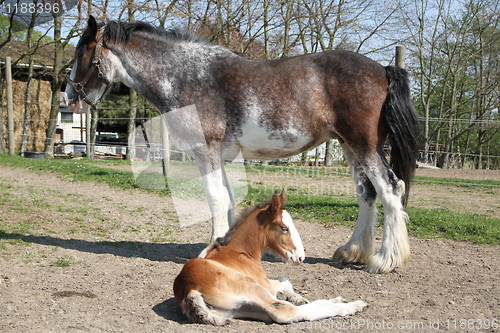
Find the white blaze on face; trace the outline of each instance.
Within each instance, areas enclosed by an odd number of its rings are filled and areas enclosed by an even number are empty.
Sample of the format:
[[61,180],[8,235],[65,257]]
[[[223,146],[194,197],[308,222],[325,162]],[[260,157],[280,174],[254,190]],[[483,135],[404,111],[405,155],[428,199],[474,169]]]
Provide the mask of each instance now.
[[[66,96],[66,100],[67,106],[69,110],[79,114],[88,112],[89,108],[89,105],[75,96],[77,93],[71,85],[67,84],[65,92]],[[77,69],[77,63],[75,62],[71,70],[69,78],[70,80],[74,81],[76,75]],[[76,103],[70,103],[75,100],[76,99]]]
[[284,209],[282,212],[282,221],[288,228],[293,242],[296,249],[292,252],[290,260],[292,264],[297,265],[303,262],[305,258],[305,251],[299,234],[293,222],[291,215]]

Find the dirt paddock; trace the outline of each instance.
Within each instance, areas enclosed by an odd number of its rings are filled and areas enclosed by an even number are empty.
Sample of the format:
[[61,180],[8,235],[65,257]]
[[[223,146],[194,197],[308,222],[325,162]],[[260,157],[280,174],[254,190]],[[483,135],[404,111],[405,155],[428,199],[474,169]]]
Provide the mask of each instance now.
[[[342,296],[348,300],[362,299],[371,305],[366,311],[350,317],[283,325],[237,320],[230,326],[219,328],[188,323],[182,315],[173,297],[172,282],[186,260],[197,255],[204,247],[209,238],[210,224],[202,223],[180,228],[176,223],[172,203],[166,198],[138,190],[125,191],[90,182],[74,182],[56,175],[8,168],[0,166],[0,229],[8,231],[0,233],[0,332],[251,332],[340,331],[371,332],[403,331],[500,332],[500,247],[447,240],[411,238],[412,259],[406,267],[385,275],[371,275],[356,266],[342,266],[330,263],[329,259],[337,247],[345,243],[353,231],[343,227],[330,227],[306,221],[295,221],[306,248],[307,261],[297,267],[291,267],[266,256],[263,264],[270,277],[284,276],[290,280],[298,292],[310,300]],[[443,205],[447,188],[416,184],[414,202],[418,205]],[[462,203],[475,203],[482,210],[477,193],[460,193],[455,189],[450,204],[467,210]],[[445,176],[478,179],[500,179],[500,172],[470,172],[450,171],[457,174]],[[499,204],[487,204],[483,209],[498,217]],[[431,176],[437,171],[419,170],[420,174]],[[429,199],[423,192],[436,197]]]

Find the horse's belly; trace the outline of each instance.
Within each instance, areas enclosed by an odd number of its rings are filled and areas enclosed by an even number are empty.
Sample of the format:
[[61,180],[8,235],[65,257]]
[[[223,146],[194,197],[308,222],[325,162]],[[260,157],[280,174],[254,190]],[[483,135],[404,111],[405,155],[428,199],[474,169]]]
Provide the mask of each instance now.
[[269,131],[265,128],[256,126],[252,127],[243,130],[241,136],[237,138],[237,143],[241,151],[244,158],[249,159],[262,159],[266,160],[284,158],[289,157],[310,149],[319,143],[315,143],[315,138],[311,135],[294,128],[285,130],[279,130]]

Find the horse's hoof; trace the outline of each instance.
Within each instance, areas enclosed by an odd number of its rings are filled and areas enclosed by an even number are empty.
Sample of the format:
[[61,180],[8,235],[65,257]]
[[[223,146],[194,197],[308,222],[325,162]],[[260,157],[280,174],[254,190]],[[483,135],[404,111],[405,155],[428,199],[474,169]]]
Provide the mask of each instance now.
[[363,254],[360,250],[358,246],[352,245],[348,246],[348,243],[338,248],[333,255],[329,261],[338,263],[347,264],[352,264],[363,265],[367,264],[368,260],[367,256]]

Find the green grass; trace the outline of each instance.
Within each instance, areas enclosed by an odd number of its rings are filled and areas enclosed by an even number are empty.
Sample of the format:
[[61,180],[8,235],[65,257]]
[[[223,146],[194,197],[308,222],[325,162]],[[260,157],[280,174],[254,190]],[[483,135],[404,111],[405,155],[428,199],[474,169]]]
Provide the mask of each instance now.
[[11,226],[9,231],[13,233],[25,235],[31,234],[31,232],[39,227],[40,223],[34,221],[24,220],[17,224],[18,225]]
[[117,186],[126,189],[131,189],[140,187],[135,182],[132,172],[118,170],[96,166],[95,162],[85,159],[74,160],[52,159],[29,159],[18,156],[13,156],[6,154],[0,154],[0,163],[8,166],[28,169],[36,171],[40,171],[55,172],[63,176],[68,180],[75,181],[93,181],[102,182],[113,186]]
[[459,187],[464,187],[481,185],[487,187],[493,186],[494,187],[500,187],[500,181],[494,180],[487,180],[489,179],[483,180],[466,179],[452,178],[437,178],[431,177],[415,176],[414,181],[420,182],[424,182],[440,184],[451,185]]
[[[500,218],[494,218],[478,214],[459,213],[441,209],[409,208],[410,222],[408,226],[410,234],[422,237],[433,238],[437,237],[491,244],[500,244]],[[14,167],[25,168],[37,171],[55,172],[73,181],[86,181],[90,180],[104,183],[125,189],[133,189],[140,188],[135,182],[132,172],[100,167],[101,163],[121,165],[131,165],[125,161],[97,161],[89,160],[29,159],[4,154],[0,154],[0,163]],[[355,224],[358,212],[358,206],[353,197],[347,199],[336,197],[309,195],[305,189],[298,187],[289,187],[287,208],[296,218],[323,223],[329,223],[351,227]],[[445,186],[469,186],[469,184],[478,184],[487,186],[500,186],[500,182],[491,180],[470,180],[450,178],[444,178],[416,177],[417,181],[437,182],[437,187],[443,182]],[[274,191],[258,187],[249,187],[245,203],[250,204],[261,202],[269,197]],[[313,172],[304,175],[304,171],[290,170],[278,167],[266,167],[265,172],[278,175],[290,172],[299,172],[296,176],[317,177],[323,177],[321,173]],[[14,227],[16,232],[25,234],[37,226],[24,220],[18,226]],[[0,204],[12,204],[13,198],[6,193],[0,193]],[[200,184],[196,182],[186,184],[196,193],[200,192]],[[169,235],[152,235],[153,242],[161,242]],[[251,166],[247,172],[262,172],[264,167]],[[164,195],[169,193],[168,189],[150,189],[156,193]],[[129,226],[126,231],[135,232],[135,226]],[[42,201],[34,204],[51,208]],[[2,185],[1,190],[12,189],[7,185]],[[148,182],[153,183],[159,180],[151,178]],[[383,221],[382,213],[379,217],[379,224]],[[63,210],[60,206],[55,209]]]
[[443,209],[408,208],[408,213],[410,217],[410,222],[408,228],[411,234],[422,237],[439,238],[445,238],[463,241],[472,241],[479,244],[500,244],[500,218],[493,218],[478,214],[469,214],[463,213],[461,214]]
[[73,257],[69,256],[65,256],[64,258],[59,258],[51,262],[51,266],[60,267],[68,267],[73,264],[75,264],[78,262],[75,262]]

